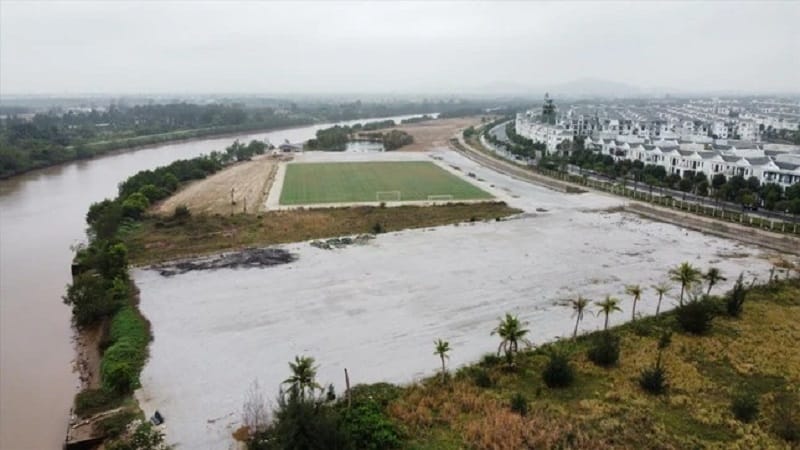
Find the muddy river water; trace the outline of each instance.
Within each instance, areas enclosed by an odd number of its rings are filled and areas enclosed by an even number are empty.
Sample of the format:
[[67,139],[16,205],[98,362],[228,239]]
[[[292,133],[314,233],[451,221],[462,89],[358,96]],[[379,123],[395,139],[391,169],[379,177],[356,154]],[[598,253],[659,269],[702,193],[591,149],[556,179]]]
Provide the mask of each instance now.
[[[69,308],[60,301],[70,277],[71,246],[85,239],[85,214],[90,204],[115,195],[118,183],[138,171],[167,164],[174,160],[223,149],[234,140],[267,139],[277,146],[285,140],[297,142],[312,138],[317,129],[332,125],[321,125],[161,145],[41,170],[0,182],[0,450],[61,449],[72,399],[78,388],[77,376],[73,371],[74,350]],[[398,120],[412,116],[391,117]]]

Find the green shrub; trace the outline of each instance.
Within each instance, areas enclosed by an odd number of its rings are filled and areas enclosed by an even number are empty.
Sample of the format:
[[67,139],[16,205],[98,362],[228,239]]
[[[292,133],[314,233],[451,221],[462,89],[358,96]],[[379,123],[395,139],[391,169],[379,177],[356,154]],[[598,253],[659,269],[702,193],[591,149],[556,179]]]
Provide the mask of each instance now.
[[628,324],[633,333],[641,337],[645,337],[652,336],[657,330],[657,328],[650,318],[644,318],[631,322]]
[[140,368],[136,364],[138,350],[135,346],[125,340],[112,344],[106,351],[101,362],[101,375],[103,387],[116,393],[123,394],[130,393],[139,386],[139,382],[138,377]]
[[109,334],[111,342],[117,342],[123,340],[127,340],[140,348],[145,348],[151,339],[149,329],[145,320],[141,317],[140,313],[131,306],[125,306],[112,318]]
[[510,400],[510,410],[522,416],[526,416],[528,412],[528,402],[526,398],[520,393],[515,393]]
[[394,424],[384,413],[382,408],[377,402],[367,401],[345,410],[342,414],[341,427],[351,447],[355,449],[371,450],[394,449],[399,447],[401,442],[399,433]]
[[162,188],[156,186],[152,184],[149,184],[142,187],[139,191],[142,194],[146,197],[150,203],[152,203],[167,197],[169,194],[169,192]]
[[502,359],[496,353],[490,353],[483,356],[479,363],[482,367],[489,368],[495,367],[502,363]]
[[743,282],[742,275],[740,275],[735,284],[733,289],[726,297],[725,301],[727,314],[732,317],[739,317],[741,314],[746,295],[746,291]]
[[786,392],[776,395],[775,408],[773,423],[773,429],[777,435],[786,441],[791,442],[800,442],[800,399],[797,393],[791,392]]
[[390,402],[398,398],[402,392],[401,388],[393,384],[382,382],[383,383],[362,384],[357,385],[352,388],[350,393],[353,404],[358,404],[366,402],[373,402],[382,407],[386,407]]
[[102,411],[115,408],[121,404],[123,397],[103,389],[87,389],[78,393],[75,397],[74,405],[75,405],[74,413],[80,417],[87,417]]
[[491,388],[494,384],[494,383],[489,374],[485,369],[479,368],[472,373],[472,379],[476,386],[483,388]]
[[678,307],[675,311],[677,321],[681,329],[692,334],[702,335],[710,331],[715,309],[714,305],[708,300],[695,300]]
[[126,198],[122,203],[122,212],[124,216],[134,219],[139,219],[150,205],[148,198],[143,194],[139,192],[135,192]]
[[127,306],[114,316],[112,320],[110,334],[112,344],[108,348],[103,355],[101,366],[101,378],[104,389],[121,394],[128,393],[139,387],[139,375],[145,363],[147,356],[147,346],[150,339],[149,330],[146,322],[131,306]]
[[742,422],[748,423],[752,421],[757,417],[759,410],[759,398],[757,394],[749,390],[745,390],[736,394],[731,403],[731,409],[736,419]]
[[642,389],[649,393],[657,395],[662,394],[667,390],[667,377],[666,372],[659,360],[656,364],[641,371],[639,378],[639,384]]
[[588,358],[597,365],[603,367],[609,367],[614,365],[619,361],[620,345],[620,340],[618,336],[609,331],[605,331],[598,334],[593,338],[593,342],[587,352]]
[[341,450],[355,448],[348,445],[348,438],[340,424],[340,416],[334,409],[327,405],[313,400],[304,400],[292,395],[283,395],[278,397],[278,406],[273,415],[274,419],[267,429],[256,434],[247,447],[251,450]]
[[105,417],[94,424],[95,431],[108,438],[116,438],[125,432],[128,426],[136,417],[136,413],[128,410],[124,410],[107,417]]
[[72,307],[73,320],[78,328],[94,325],[103,319],[112,315],[123,305],[125,300],[120,294],[115,283],[111,285],[97,273],[90,271],[79,274],[75,277],[72,284],[68,286],[67,293],[63,298],[64,303]]
[[107,445],[108,450],[167,450],[171,448],[164,443],[164,437],[161,431],[157,429],[149,422],[143,420],[136,428],[131,435],[121,440],[113,442]]
[[552,351],[549,356],[549,359],[542,374],[542,377],[546,385],[551,388],[561,388],[570,386],[574,380],[574,370],[571,365],[567,356],[557,351]]

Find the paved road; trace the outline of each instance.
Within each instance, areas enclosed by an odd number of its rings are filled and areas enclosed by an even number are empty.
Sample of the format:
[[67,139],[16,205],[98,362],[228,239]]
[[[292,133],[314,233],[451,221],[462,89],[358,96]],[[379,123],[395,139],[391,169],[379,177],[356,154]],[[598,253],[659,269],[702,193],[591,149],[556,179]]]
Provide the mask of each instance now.
[[508,137],[506,131],[506,125],[512,121],[506,121],[492,128],[489,132],[491,134],[497,139],[505,143],[510,143],[510,139]]

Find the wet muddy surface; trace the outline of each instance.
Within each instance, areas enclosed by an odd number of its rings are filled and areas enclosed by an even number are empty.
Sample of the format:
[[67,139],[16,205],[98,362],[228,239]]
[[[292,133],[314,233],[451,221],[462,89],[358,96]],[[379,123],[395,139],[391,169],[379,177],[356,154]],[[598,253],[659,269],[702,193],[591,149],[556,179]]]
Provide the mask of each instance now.
[[164,277],[168,277],[193,271],[213,270],[220,269],[258,268],[286,264],[296,260],[297,256],[283,249],[277,248],[250,248],[239,251],[226,253],[210,256],[159,264],[150,267]]

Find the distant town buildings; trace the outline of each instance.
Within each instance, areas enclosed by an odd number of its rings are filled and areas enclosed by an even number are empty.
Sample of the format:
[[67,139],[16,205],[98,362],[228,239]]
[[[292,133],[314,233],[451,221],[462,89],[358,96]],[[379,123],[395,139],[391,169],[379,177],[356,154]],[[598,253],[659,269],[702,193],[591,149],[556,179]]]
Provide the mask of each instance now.
[[[710,179],[715,175],[756,177],[763,183],[776,183],[785,187],[800,182],[800,146],[771,146],[762,142],[762,135],[781,130],[797,131],[800,127],[800,103],[774,100],[692,100],[682,104],[675,101],[659,101],[621,103],[572,105],[562,113],[554,107],[551,99],[546,97],[542,110],[530,110],[516,115],[515,124],[517,133],[536,142],[544,143],[549,153],[556,151],[564,141],[572,141],[579,136],[584,137],[584,147],[611,156],[616,160],[627,159],[664,167],[667,173],[682,176],[688,171],[705,173]],[[545,110],[555,110],[555,117],[543,120]]]

